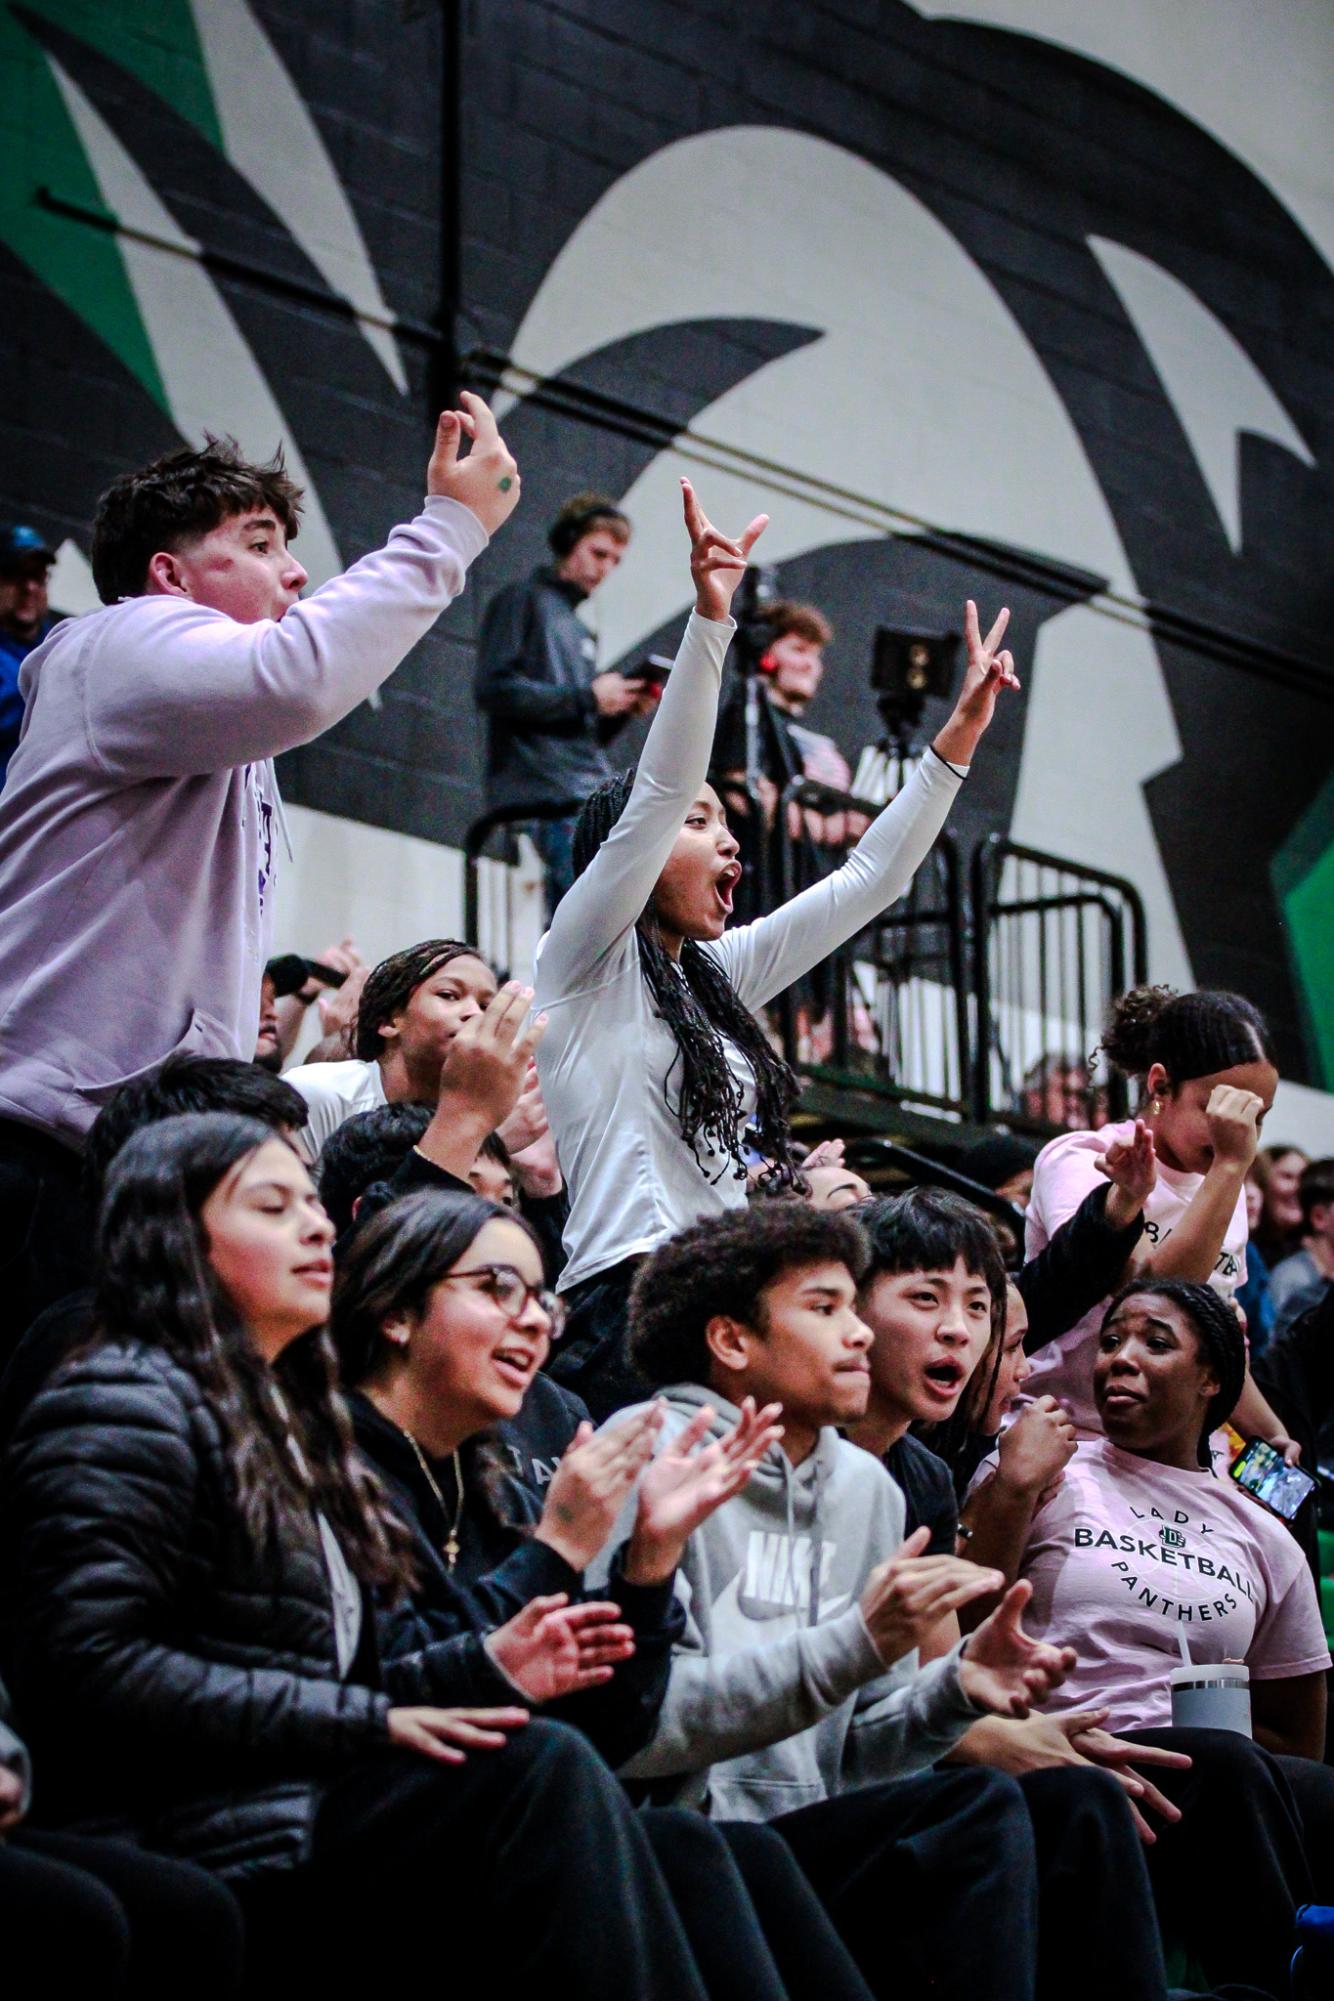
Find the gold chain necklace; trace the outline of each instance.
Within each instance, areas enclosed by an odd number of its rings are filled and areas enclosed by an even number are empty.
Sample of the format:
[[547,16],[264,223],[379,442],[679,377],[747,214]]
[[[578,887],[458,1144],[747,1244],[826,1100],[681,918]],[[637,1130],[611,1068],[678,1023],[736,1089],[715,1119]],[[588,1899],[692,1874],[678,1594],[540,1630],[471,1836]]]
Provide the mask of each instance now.
[[[449,1571],[454,1572],[460,1552],[460,1530],[464,1507],[464,1486],[459,1452],[455,1449],[452,1458],[458,1493],[457,1506],[442,1549]],[[441,1490],[417,1441],[403,1426],[397,1426],[411,1447],[423,1476],[438,1506],[442,1520],[449,1522],[449,1512]]]

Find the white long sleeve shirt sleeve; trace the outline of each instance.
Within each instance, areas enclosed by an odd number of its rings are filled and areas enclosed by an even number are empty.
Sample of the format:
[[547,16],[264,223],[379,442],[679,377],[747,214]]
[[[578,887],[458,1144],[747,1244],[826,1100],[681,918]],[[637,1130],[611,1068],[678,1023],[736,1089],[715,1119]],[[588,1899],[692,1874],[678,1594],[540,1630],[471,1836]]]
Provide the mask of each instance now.
[[[587,869],[562,900],[536,960],[536,1005],[550,1020],[537,1059],[543,1094],[570,1194],[563,1291],[655,1246],[700,1217],[744,1204],[745,1184],[731,1155],[701,1141],[698,1159],[681,1136],[674,1083],[680,1057],[674,1038],[650,1006],[635,928],[709,769],[723,659],[733,625],[692,617],[648,738],[626,810]],[[963,775],[931,752],[839,870],[770,915],[711,944],[746,1006],[754,1011],[862,929],[905,890],[943,825]],[[743,1091],[743,1122],[754,1109],[754,1080],[746,1057],[729,1042],[727,1058]]]

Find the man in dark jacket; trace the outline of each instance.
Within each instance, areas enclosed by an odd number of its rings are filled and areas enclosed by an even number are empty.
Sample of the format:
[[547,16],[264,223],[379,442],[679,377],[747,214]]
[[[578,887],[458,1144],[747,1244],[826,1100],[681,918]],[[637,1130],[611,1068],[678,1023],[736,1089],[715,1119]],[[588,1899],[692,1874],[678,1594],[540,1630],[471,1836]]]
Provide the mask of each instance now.
[[576,611],[618,566],[630,538],[630,522],[608,497],[584,492],[565,503],[547,534],[554,562],[499,592],[488,605],[481,632],[475,683],[476,702],[488,718],[487,792],[489,806],[572,804],[572,813],[531,823],[529,830],[545,865],[549,910],[572,881],[570,850],[576,808],[613,770],[605,748],[634,713],[646,713],[653,698],[645,682],[614,672],[597,672],[595,639]]

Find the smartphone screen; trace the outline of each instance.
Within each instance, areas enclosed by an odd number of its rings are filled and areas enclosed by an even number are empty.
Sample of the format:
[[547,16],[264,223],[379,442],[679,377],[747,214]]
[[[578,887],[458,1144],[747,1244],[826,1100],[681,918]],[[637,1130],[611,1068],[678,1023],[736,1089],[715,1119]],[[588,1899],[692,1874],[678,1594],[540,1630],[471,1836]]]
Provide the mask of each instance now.
[[1262,1504],[1285,1520],[1292,1520],[1307,1497],[1316,1487],[1315,1479],[1299,1466],[1289,1466],[1268,1442],[1257,1438],[1249,1441],[1230,1465],[1230,1476],[1242,1487]]

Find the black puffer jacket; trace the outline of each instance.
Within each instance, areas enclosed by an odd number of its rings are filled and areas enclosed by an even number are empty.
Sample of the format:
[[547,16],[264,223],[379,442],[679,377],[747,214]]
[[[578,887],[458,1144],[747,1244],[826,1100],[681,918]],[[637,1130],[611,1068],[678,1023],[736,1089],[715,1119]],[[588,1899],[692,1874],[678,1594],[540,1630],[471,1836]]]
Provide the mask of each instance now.
[[3,1583],[0,1593],[0,1647],[18,1721],[42,1773],[36,1812],[45,1823],[114,1830],[234,1876],[295,1863],[304,1854],[322,1786],[351,1760],[386,1746],[390,1693],[409,1701],[492,1703],[514,1700],[474,1636],[431,1646],[390,1671],[382,1688],[373,1619],[364,1618],[361,1644],[346,1681],[338,1678],[329,1582],[316,1525],[265,1557],[254,1550],[233,1507],[219,1429],[197,1381],[158,1348],[109,1344],[74,1362],[28,1405],[10,1440],[0,1487]]

